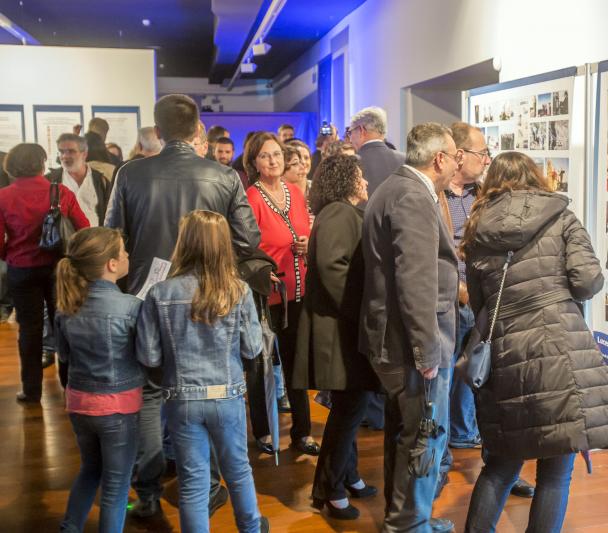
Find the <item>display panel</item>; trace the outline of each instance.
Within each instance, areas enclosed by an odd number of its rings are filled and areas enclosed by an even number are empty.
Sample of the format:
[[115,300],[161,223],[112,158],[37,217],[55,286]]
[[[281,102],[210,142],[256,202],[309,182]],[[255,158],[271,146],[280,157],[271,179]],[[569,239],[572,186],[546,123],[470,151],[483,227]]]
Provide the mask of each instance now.
[[16,145],[25,141],[25,130],[24,109],[22,105],[0,105],[0,151],[7,152]]
[[106,139],[106,143],[114,143],[121,147],[124,159],[128,158],[129,153],[137,141],[137,136],[140,126],[140,107],[111,106],[92,106],[92,116],[105,119],[109,125],[109,131]]
[[72,133],[75,125],[82,125],[82,131],[85,131],[84,123],[83,110],[82,106],[52,106],[34,105],[34,116],[35,134],[36,142],[42,146],[47,153],[47,165],[51,168],[60,166],[58,159],[58,152],[56,142],[59,136],[64,133]]

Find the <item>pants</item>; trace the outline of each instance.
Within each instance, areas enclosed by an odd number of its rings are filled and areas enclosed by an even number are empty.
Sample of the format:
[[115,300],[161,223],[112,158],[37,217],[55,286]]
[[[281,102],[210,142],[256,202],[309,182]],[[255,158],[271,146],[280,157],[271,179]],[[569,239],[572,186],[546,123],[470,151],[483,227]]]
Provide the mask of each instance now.
[[459,306],[459,328],[450,373],[450,395],[449,416],[450,420],[448,436],[440,468],[440,472],[448,472],[453,462],[452,454],[447,443],[459,443],[470,442],[477,438],[479,434],[476,419],[476,412],[473,393],[469,386],[454,371],[454,366],[461,354],[469,334],[475,323],[475,318],[470,306]]
[[[146,502],[159,499],[163,490],[161,480],[166,466],[163,448],[163,427],[161,413],[161,409],[163,405],[163,397],[162,390],[147,384],[143,386],[143,406],[140,412],[140,418],[136,467],[136,474],[132,484],[142,502]],[[211,480],[210,495],[212,499],[219,491],[221,477],[216,456],[212,452],[211,469]]]
[[376,430],[381,430],[384,428],[385,420],[385,393],[371,393],[370,395],[364,418],[370,428]]
[[82,531],[100,485],[101,490],[99,529],[100,533],[114,533],[123,531],[126,512],[131,473],[135,459],[136,450],[133,443],[137,435],[138,413],[125,415],[117,414],[105,416],[91,416],[76,414],[69,414],[76,435],[81,455],[81,469],[71,489],[65,517],[60,528],[61,532],[78,533]]
[[365,414],[369,398],[372,393],[361,390],[331,391],[332,405],[325,427],[321,449],[316,468],[313,486],[313,498],[324,500],[338,500],[346,497],[346,486],[354,485],[360,478],[357,468],[357,462],[358,458],[356,440],[358,428]]
[[446,431],[448,420],[449,368],[440,368],[436,379],[427,382],[427,389],[430,385],[429,398],[435,405],[435,421],[443,429],[436,438],[430,439],[428,444],[435,454],[435,459],[427,477],[415,478],[409,471],[410,451],[414,446],[423,412],[425,395],[424,390],[424,380],[420,373],[413,367],[373,363],[372,365],[387,393],[384,456],[384,467],[386,510],[383,532],[387,533],[400,532],[431,533],[430,521],[434,494],[437,483],[440,459],[446,442]]
[[[567,507],[571,477],[575,454],[567,454],[559,456],[537,460],[536,487],[530,510],[528,526],[525,533],[560,533]],[[465,533],[493,533],[513,484],[517,481],[523,464],[523,460],[511,459],[489,455],[474,488],[466,521]]]
[[242,533],[260,533],[260,516],[252,473],[247,454],[247,430],[244,397],[237,397],[228,399],[187,401],[183,400],[171,400],[167,402],[167,417],[169,429],[175,449],[179,483],[179,506],[181,530],[185,533],[204,533],[209,531],[208,507],[209,503],[210,461],[210,442],[214,443],[233,506],[238,531]]
[[291,405],[292,426],[290,432],[293,443],[311,434],[310,406],[307,391],[303,390],[294,390],[292,386],[297,334],[299,319],[302,307],[302,302],[288,301],[288,325],[287,329],[281,329],[282,319],[282,305],[274,305],[270,307],[271,319],[274,329],[277,332],[281,362],[283,367],[286,388],[289,401]]
[[54,280],[54,266],[23,268],[9,266],[7,272],[9,291],[14,303],[19,330],[18,344],[21,367],[21,378],[23,391],[29,398],[40,399],[42,392],[42,347],[44,312],[45,302],[47,307],[50,320],[53,324],[55,311]]

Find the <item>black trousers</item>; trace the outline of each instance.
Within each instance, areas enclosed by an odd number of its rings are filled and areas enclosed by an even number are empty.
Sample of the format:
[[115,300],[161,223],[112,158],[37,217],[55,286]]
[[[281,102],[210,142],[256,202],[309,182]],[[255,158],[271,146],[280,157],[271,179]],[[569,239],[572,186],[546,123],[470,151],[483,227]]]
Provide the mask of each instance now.
[[[35,399],[40,399],[42,392],[42,346],[44,311],[44,303],[46,303],[51,324],[54,324],[55,306],[54,281],[54,266],[29,267],[25,268],[9,266],[7,272],[9,293],[13,300],[19,329],[18,343],[21,368],[21,377],[23,392],[28,396]],[[60,375],[67,379],[67,366],[60,365]]]
[[363,390],[350,390],[346,391],[331,391],[332,406],[326,423],[319,457],[317,463],[313,486],[313,498],[324,500],[338,500],[346,497],[346,486],[354,485],[360,478],[357,468],[358,457],[356,439],[358,429],[365,415],[371,393]]
[[279,348],[288,398],[291,405],[292,427],[290,431],[291,439],[294,442],[311,434],[311,425],[309,401],[307,391],[303,390],[294,390],[292,386],[298,325],[302,307],[302,302],[288,301],[288,325],[287,329],[282,329],[282,305],[274,305],[270,307],[271,321],[278,338]]

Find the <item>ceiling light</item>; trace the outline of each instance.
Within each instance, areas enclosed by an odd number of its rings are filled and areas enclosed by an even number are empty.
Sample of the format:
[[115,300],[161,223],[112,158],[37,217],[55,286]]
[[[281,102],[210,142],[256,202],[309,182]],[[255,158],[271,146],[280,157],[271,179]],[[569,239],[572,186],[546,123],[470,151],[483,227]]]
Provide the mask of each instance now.
[[252,50],[254,56],[260,56],[264,55],[270,51],[271,47],[272,46],[268,44],[263,42],[259,42],[258,44],[253,45]]
[[142,19],[142,25],[146,27],[149,27],[151,24],[150,20],[146,18]]
[[248,61],[241,64],[241,68],[240,69],[242,74],[252,74],[256,72],[257,66],[256,64],[250,61]]

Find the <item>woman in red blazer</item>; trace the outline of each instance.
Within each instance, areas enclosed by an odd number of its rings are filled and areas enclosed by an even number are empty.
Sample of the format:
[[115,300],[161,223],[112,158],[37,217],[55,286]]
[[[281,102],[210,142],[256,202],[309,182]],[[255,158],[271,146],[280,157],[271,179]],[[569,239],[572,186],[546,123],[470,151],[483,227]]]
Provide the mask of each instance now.
[[[285,167],[283,147],[275,135],[267,132],[259,132],[250,139],[245,148],[244,162],[251,185],[246,192],[261,232],[260,248],[275,260],[278,266],[278,273],[287,288],[287,328],[283,329],[283,311],[280,294],[275,291],[270,298],[271,321],[278,336],[280,355],[285,377],[288,398],[291,405],[292,417],[291,439],[293,447],[304,454],[319,455],[320,447],[311,437],[310,407],[306,391],[292,389],[292,383],[297,329],[305,287],[306,257],[310,227],[306,201],[302,192],[297,186],[286,182],[282,179]],[[262,448],[264,443],[257,442]]]
[[[54,268],[60,256],[39,249],[43,220],[50,207],[50,182],[43,176],[47,153],[37,144],[22,143],[10,150],[4,162],[4,169],[14,180],[12,184],[0,190],[0,257],[6,261],[9,293],[12,297],[19,326],[19,337],[18,342],[21,365],[22,391],[17,394],[17,402],[40,403],[42,389],[42,342],[44,303],[46,302],[50,320],[53,324],[55,307],[54,288]],[[69,218],[77,230],[89,226],[89,222],[81,210],[73,193],[60,184],[60,208],[62,215]]]

